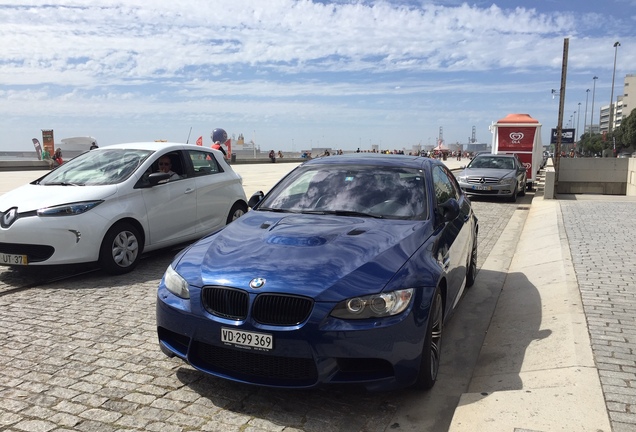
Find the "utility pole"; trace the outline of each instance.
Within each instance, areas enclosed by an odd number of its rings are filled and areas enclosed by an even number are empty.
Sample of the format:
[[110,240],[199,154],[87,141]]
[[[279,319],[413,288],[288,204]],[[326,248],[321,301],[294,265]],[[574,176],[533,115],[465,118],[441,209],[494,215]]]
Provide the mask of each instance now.
[[559,94],[560,98],[557,129],[557,136],[555,154],[555,193],[558,185],[560,159],[562,136],[562,132],[563,116],[565,96],[566,86],[567,66],[569,42],[569,37],[564,39],[563,55],[562,66],[561,85]]

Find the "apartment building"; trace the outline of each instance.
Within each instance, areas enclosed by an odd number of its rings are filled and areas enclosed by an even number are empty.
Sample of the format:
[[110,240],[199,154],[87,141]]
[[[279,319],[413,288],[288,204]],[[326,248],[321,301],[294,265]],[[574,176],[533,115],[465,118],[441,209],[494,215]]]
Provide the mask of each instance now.
[[[619,95],[612,105],[614,112],[612,124],[612,130],[613,130],[619,127],[623,119],[629,116],[634,108],[636,108],[636,74],[629,74],[625,76],[623,95]],[[610,105],[608,104],[600,107],[599,124],[598,126],[600,134],[609,130],[610,114]]]

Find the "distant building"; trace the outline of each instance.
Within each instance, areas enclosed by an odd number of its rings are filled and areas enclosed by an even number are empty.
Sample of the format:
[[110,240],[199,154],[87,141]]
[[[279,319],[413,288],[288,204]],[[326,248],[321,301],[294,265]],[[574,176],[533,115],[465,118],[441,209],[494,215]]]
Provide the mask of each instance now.
[[[612,101],[611,105],[614,112],[612,124],[612,131],[621,126],[622,120],[629,116],[636,106],[636,74],[629,74],[625,76],[623,95],[618,95],[616,101]],[[593,133],[603,133],[609,131],[610,121],[610,104],[608,104],[600,107],[600,118],[598,127],[598,131],[592,130]]]

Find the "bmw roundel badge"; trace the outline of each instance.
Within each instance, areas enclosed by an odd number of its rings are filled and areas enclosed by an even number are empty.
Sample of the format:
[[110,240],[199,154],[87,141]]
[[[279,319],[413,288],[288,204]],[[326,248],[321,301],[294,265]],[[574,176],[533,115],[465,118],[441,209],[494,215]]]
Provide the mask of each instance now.
[[263,287],[266,281],[264,278],[255,278],[250,281],[249,286],[253,289],[259,289]]

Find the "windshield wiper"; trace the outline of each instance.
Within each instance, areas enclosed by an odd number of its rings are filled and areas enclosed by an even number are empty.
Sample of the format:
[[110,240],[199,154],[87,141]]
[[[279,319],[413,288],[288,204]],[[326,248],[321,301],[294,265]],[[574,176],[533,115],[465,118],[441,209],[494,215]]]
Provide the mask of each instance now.
[[258,210],[267,211],[283,213],[296,213],[298,212],[288,209],[277,208],[263,207],[258,207],[257,211]]
[[366,213],[357,211],[345,210],[309,210],[307,211],[302,211],[303,214],[314,214],[327,215],[350,216],[367,217],[383,219],[384,216],[377,214]]
[[39,184],[47,186],[57,185],[66,186],[82,186],[86,185],[84,183],[66,182],[52,182],[42,183],[40,182]]

